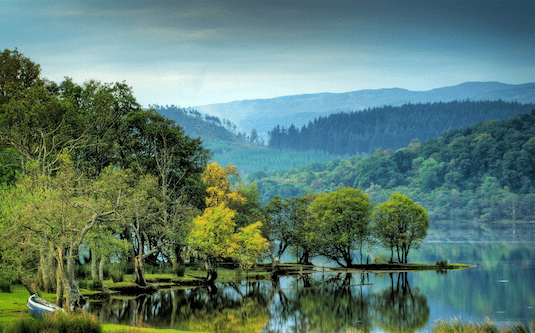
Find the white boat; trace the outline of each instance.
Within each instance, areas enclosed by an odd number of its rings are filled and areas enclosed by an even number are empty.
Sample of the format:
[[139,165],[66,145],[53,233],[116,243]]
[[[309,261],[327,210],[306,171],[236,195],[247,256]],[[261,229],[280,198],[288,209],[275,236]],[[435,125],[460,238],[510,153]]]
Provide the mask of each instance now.
[[37,296],[38,295],[33,295],[27,300],[28,311],[31,316],[35,318],[42,318],[47,315],[50,315],[58,311],[64,311],[62,308]]

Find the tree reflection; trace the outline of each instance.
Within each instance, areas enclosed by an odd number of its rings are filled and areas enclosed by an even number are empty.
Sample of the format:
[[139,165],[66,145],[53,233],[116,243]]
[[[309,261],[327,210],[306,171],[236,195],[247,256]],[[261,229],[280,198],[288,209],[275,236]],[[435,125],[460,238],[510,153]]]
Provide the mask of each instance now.
[[[382,329],[388,332],[413,332],[423,329],[428,323],[430,311],[427,302],[427,298],[417,289],[412,291],[410,287],[406,272],[402,273],[398,273],[396,279],[394,274],[390,274],[391,283],[391,287],[386,289],[372,297],[370,301],[374,310],[376,324]],[[398,282],[394,286],[394,279]]]
[[225,283],[217,284],[217,288],[200,288],[166,291],[161,291],[153,295],[127,299],[112,299],[100,305],[93,305],[87,309],[100,317],[101,322],[157,328],[170,328],[188,331],[232,332],[238,330],[241,332],[340,332],[347,328],[353,328],[366,332],[373,331],[374,326],[389,332],[412,332],[425,328],[429,318],[429,310],[426,297],[417,290],[411,290],[406,273],[390,274],[390,286],[376,291],[369,283],[369,276],[365,274],[338,273],[340,274],[305,274],[294,277],[275,277],[270,281],[247,283]]

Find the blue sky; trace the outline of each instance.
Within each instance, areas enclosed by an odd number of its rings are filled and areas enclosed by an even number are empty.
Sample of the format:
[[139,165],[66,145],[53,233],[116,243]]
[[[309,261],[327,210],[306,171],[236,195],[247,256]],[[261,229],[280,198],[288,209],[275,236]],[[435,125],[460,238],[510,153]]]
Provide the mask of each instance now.
[[495,81],[517,84],[535,81],[535,0],[366,0],[344,1],[296,0],[274,1],[242,0],[201,1],[91,0],[0,0],[0,48],[15,49],[42,66],[42,76],[58,82],[67,76],[80,83],[91,78],[104,82],[127,81],[140,104],[173,104],[187,107],[240,100],[319,92],[340,92],[397,87],[412,90],[425,90],[472,81]]

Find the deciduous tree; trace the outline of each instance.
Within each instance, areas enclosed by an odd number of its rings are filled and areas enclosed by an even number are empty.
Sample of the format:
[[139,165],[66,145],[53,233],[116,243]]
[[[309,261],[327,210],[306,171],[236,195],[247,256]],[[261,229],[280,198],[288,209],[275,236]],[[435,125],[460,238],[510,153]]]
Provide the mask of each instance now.
[[321,194],[310,204],[310,210],[315,220],[316,228],[316,235],[315,240],[319,249],[319,253],[345,267],[351,267],[353,263],[353,250],[359,248],[362,262],[362,248],[369,239],[370,235],[369,223],[370,223],[373,204],[371,200],[367,194],[363,194],[360,189],[355,189],[344,187],[340,187],[336,191],[325,194]]
[[391,249],[393,258],[393,248],[396,247],[399,261],[406,263],[410,248],[418,248],[421,243],[427,234],[427,230],[429,226],[429,218],[426,210],[411,199],[405,195],[398,193],[392,193],[388,201],[380,204],[374,209],[373,217],[374,223],[373,228],[376,239],[384,246]]

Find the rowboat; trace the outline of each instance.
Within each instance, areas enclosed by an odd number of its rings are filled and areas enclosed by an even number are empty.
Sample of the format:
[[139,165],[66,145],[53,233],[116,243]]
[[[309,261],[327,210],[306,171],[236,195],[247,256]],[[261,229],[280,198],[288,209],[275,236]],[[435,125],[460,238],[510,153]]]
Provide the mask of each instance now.
[[28,311],[31,316],[35,318],[42,318],[47,315],[50,315],[58,311],[64,311],[62,308],[35,295],[31,295],[27,302]]

